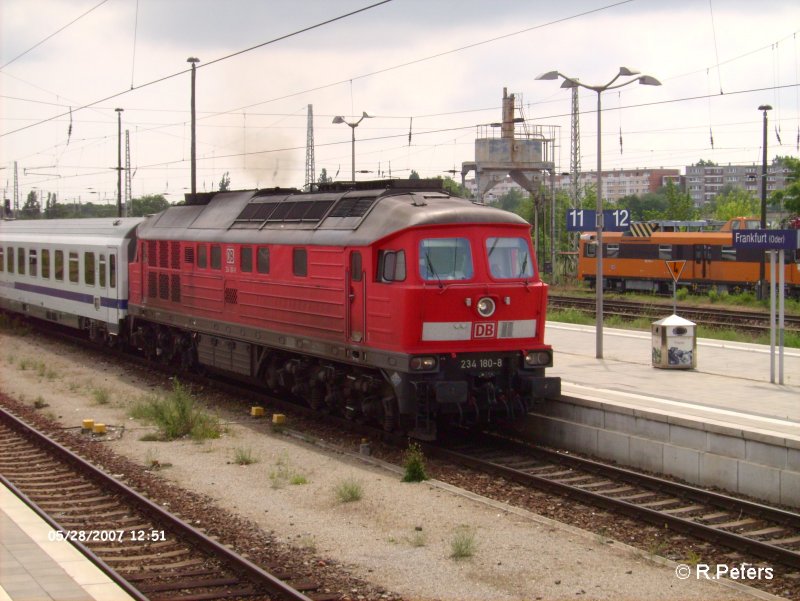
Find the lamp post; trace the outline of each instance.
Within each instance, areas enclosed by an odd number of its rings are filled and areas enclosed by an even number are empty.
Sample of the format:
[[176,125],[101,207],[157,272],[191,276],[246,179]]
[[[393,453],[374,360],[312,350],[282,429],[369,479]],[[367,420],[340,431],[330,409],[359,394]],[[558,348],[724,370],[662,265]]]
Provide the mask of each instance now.
[[352,182],[355,182],[355,129],[364,118],[373,118],[365,112],[362,112],[362,116],[355,122],[348,122],[341,116],[334,117],[332,124],[338,124],[343,123],[347,125],[351,128],[352,135],[351,140],[351,154],[352,158],[351,165]]
[[[602,195],[601,128],[601,93],[606,90],[619,88],[638,81],[642,85],[662,85],[657,79],[648,75],[640,75],[639,72],[625,67],[620,67],[618,73],[610,81],[603,85],[589,85],[582,83],[576,78],[569,77],[557,71],[550,71],[537,76],[535,80],[554,80],[560,77],[564,79],[561,88],[573,88],[580,87],[597,92],[597,188],[596,211],[596,235],[597,241],[596,266],[596,355],[598,359],[603,358],[603,218]],[[614,84],[621,77],[635,77],[621,83]]]
[[[760,226],[761,230],[766,229],[766,216],[767,210],[766,206],[767,194],[767,147],[768,145],[767,132],[768,121],[767,112],[772,109],[771,105],[765,105],[758,106],[758,111],[763,111],[763,130],[762,153],[761,192],[761,203]],[[766,295],[765,253],[763,250],[760,255],[759,283],[757,296],[759,300],[763,299]]]
[[122,171],[121,154],[121,113],[125,110],[121,108],[116,108],[115,110],[118,115],[118,164],[117,169],[118,173],[117,184],[117,217],[122,217],[122,203],[121,180]]
[[193,197],[196,193],[196,123],[195,98],[196,63],[201,61],[195,57],[188,57],[187,62],[191,63],[191,193]]

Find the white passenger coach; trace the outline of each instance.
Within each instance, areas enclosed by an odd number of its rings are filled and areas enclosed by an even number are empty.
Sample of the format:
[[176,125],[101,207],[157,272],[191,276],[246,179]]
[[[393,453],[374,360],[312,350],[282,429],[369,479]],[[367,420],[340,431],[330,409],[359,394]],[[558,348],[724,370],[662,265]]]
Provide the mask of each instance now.
[[128,264],[136,247],[136,228],[144,218],[103,218],[99,219],[81,219],[0,221],[0,308],[88,331],[92,339],[101,339],[118,334],[121,320],[127,315],[128,295]]

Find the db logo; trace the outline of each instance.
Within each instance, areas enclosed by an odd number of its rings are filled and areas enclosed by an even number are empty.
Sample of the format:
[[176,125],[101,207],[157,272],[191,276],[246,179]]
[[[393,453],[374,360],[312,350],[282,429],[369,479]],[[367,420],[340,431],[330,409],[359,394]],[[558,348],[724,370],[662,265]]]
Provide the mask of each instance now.
[[473,324],[473,329],[472,338],[495,338],[497,334],[497,322],[479,322]]

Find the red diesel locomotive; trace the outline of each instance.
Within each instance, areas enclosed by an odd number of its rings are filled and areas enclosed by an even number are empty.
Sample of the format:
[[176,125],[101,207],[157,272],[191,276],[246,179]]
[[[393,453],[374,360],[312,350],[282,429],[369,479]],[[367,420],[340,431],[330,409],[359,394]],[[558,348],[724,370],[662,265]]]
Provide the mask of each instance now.
[[421,439],[434,438],[439,420],[476,423],[525,415],[534,399],[560,393],[560,379],[545,376],[545,368],[552,365],[552,348],[544,343],[547,286],[538,277],[530,239],[530,225],[518,216],[443,193],[439,183],[395,179],[389,182],[329,185],[309,194],[283,189],[197,194],[138,225],[136,257],[129,267],[129,330],[132,342],[150,356],[234,374],[295,395],[315,407],[381,423],[388,430],[399,429]]

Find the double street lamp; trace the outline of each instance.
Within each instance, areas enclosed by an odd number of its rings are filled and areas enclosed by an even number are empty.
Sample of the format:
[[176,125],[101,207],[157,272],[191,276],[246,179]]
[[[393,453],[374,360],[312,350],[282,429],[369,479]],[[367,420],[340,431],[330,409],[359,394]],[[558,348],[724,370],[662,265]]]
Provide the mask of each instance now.
[[[606,90],[619,88],[637,82],[643,85],[662,85],[657,79],[648,75],[640,75],[638,71],[632,70],[626,67],[620,67],[619,72],[607,83],[603,85],[588,85],[580,82],[577,78],[569,77],[557,71],[550,71],[537,76],[535,80],[555,80],[563,77],[562,88],[573,88],[580,87],[597,92],[597,188],[596,211],[596,236],[597,240],[596,267],[596,358],[603,358],[603,218],[602,195],[601,132],[601,93]],[[620,83],[615,83],[621,77],[632,77],[634,78]]]
[[335,116],[332,122],[334,124],[338,124],[343,123],[349,126],[351,129],[352,134],[351,151],[352,160],[351,165],[352,182],[355,182],[355,128],[366,118],[373,118],[365,112],[362,112],[361,118],[354,122],[348,122],[341,116]]

